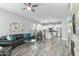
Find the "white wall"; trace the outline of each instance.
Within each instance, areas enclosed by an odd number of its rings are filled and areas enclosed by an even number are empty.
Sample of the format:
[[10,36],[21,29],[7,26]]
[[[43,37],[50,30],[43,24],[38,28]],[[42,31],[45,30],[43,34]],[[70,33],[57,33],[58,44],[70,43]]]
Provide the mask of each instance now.
[[68,40],[68,31],[67,22],[67,18],[63,19],[62,20],[62,40]]
[[[10,23],[15,22],[19,23],[24,24],[24,32],[30,32],[31,30],[31,24],[36,23],[38,23],[34,21],[23,17],[21,16],[10,12],[2,9],[0,9],[0,36],[11,34],[13,33],[10,33]],[[18,33],[22,33],[20,32],[17,32],[14,34]]]

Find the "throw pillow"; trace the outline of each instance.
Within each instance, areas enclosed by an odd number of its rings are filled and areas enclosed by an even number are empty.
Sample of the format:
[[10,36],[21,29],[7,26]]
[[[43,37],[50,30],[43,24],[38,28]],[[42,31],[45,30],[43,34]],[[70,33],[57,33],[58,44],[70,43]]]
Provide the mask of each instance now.
[[8,41],[9,39],[11,41],[12,40],[10,36],[9,35],[6,37]]

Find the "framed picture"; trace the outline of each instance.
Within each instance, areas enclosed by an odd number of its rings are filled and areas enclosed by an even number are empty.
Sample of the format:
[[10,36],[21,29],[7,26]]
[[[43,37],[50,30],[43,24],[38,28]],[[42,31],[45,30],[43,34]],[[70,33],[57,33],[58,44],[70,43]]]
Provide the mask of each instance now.
[[14,22],[10,24],[10,31],[13,32],[18,32],[19,30],[19,24],[15,22]]
[[19,24],[19,32],[24,32],[24,24]]

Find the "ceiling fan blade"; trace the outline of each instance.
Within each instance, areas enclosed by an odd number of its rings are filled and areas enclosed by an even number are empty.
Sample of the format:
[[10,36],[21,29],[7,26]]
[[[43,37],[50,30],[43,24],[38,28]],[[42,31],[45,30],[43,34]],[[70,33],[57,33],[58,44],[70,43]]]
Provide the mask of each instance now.
[[33,7],[38,7],[38,4],[34,5],[31,6]]
[[27,9],[25,8],[21,9],[23,10]]
[[34,9],[30,9],[34,12],[36,11]]
[[24,5],[27,5],[25,2]]
[[28,3],[28,6],[31,7],[33,5],[30,3]]

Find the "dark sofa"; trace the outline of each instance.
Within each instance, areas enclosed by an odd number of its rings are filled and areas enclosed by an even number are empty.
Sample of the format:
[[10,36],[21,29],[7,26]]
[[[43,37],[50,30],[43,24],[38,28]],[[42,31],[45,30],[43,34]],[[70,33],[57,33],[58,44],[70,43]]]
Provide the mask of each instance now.
[[[26,34],[24,33],[25,34],[20,34],[8,35],[0,37],[0,46],[4,48],[1,50],[0,51],[0,56],[7,56],[11,55],[11,54],[14,49],[15,47],[16,49],[17,45],[19,45],[25,42],[24,40],[26,40],[31,41],[32,37],[31,39],[31,34],[27,33]],[[7,40],[7,36],[8,36],[12,39],[11,40]]]
[[0,46],[4,46],[9,45],[7,46],[14,44],[12,45],[16,45],[15,46],[20,44],[23,43],[24,43],[24,34],[15,34],[10,36],[15,36],[17,38],[14,40],[7,40],[6,36],[0,37]]

